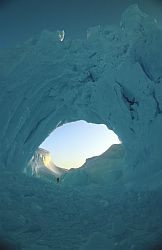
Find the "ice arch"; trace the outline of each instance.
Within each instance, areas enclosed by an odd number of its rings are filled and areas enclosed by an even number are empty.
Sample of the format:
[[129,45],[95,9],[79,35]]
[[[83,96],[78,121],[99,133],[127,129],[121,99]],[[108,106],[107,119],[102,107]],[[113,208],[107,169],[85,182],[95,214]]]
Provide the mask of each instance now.
[[155,20],[143,13],[134,4],[123,14],[120,27],[96,27],[89,30],[87,34],[87,39],[71,41],[66,39],[60,42],[58,32],[54,33],[44,31],[39,38],[32,39],[21,46],[0,53],[0,137],[0,151],[2,162],[6,167],[21,168],[31,157],[36,149],[52,130],[62,123],[80,120],[85,120],[89,122],[105,124],[116,133],[124,144],[127,154],[127,160],[130,170],[135,169],[139,171],[155,171],[161,164],[160,157],[162,146],[162,142],[159,138],[162,128],[162,53],[161,49],[162,39],[162,31]]

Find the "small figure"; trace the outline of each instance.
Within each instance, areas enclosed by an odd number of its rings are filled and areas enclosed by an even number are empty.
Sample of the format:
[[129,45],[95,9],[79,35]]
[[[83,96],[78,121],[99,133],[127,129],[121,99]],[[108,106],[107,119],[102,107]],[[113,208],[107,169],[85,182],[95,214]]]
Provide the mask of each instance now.
[[57,180],[57,184],[58,183],[60,182],[60,178],[58,176],[56,180]]

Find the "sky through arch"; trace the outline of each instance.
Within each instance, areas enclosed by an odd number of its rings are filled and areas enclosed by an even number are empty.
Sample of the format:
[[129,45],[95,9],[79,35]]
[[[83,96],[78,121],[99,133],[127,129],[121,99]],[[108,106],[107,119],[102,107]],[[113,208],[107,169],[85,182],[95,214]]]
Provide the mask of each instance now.
[[112,144],[116,144],[120,143],[119,139],[115,133],[107,128],[106,125],[100,124],[101,125],[96,124],[88,123],[84,121],[79,121],[75,122],[69,123],[63,125],[63,126],[59,127],[52,132],[40,146],[40,147],[45,149],[51,152],[54,163],[58,166],[64,168],[68,168],[66,169],[81,167],[79,166],[83,165],[86,159],[91,157],[100,155],[108,149]]

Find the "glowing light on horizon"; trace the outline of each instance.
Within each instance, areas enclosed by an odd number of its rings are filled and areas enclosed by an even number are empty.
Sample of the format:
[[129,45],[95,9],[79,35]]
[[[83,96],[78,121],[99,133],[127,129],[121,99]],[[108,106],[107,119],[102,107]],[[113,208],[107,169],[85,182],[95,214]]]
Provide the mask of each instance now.
[[84,121],[78,121],[76,122],[68,123],[55,129],[40,146],[40,147],[45,149],[51,152],[53,159],[54,163],[59,167],[70,169],[71,168],[77,168],[81,166],[85,163],[86,159],[91,157],[100,155],[104,152],[113,144],[119,144],[120,142],[116,134],[112,131],[107,128],[106,125],[100,124],[101,125],[88,123]]

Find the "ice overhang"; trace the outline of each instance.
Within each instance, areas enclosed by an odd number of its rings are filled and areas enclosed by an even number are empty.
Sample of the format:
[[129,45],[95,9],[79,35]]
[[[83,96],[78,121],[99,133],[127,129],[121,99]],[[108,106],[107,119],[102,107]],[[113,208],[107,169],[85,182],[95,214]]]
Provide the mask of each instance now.
[[89,122],[105,124],[117,134],[122,141],[126,150],[130,169],[138,168],[142,170],[148,160],[147,167],[155,165],[157,169],[160,165],[160,160],[159,156],[162,149],[162,140],[158,140],[162,129],[162,54],[161,50],[162,38],[162,31],[154,19],[143,13],[134,4],[123,14],[120,26],[116,27],[105,27],[99,26],[89,30],[87,40],[78,40],[58,39],[58,35],[62,37],[64,33],[43,32],[39,39],[32,39],[19,47],[0,52],[0,136],[0,149],[2,162],[7,167],[23,168],[41,143],[58,124],[79,120],[85,120]]

